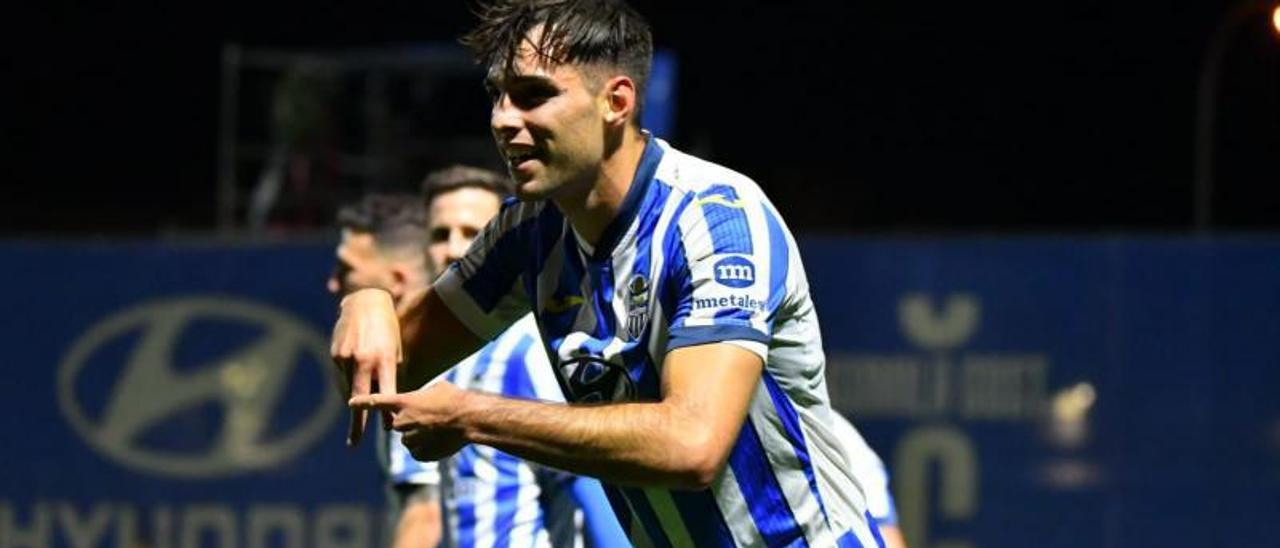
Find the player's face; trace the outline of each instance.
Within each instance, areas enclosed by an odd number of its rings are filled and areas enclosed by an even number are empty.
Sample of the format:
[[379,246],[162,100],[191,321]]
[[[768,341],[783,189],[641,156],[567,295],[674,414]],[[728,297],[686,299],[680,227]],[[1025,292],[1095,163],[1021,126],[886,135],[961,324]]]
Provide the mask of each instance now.
[[462,258],[475,238],[500,208],[500,199],[495,193],[483,189],[472,187],[464,187],[436,196],[429,205],[428,247],[427,252],[431,270],[436,273],[442,272],[444,268]]
[[327,283],[327,288],[333,295],[342,296],[355,288],[380,286],[387,287],[392,280],[391,266],[378,250],[372,234],[343,229],[341,241],[336,249],[337,264]]
[[579,66],[570,64],[553,65],[539,60],[527,42],[516,60],[512,75],[492,71],[487,81],[494,100],[491,116],[491,127],[516,185],[516,195],[521,199],[553,198],[566,189],[586,190],[593,184],[603,159],[605,148],[605,127],[604,116],[608,103],[601,90]]

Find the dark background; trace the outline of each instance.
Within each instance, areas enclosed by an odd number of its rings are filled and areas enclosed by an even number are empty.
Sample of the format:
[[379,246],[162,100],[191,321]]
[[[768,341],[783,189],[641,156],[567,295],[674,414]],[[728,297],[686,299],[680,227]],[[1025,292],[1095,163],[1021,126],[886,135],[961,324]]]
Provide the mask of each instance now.
[[[761,182],[797,230],[834,232],[1007,232],[1190,231],[1195,89],[1201,57],[1214,25],[1232,2],[1077,2],[859,3],[636,2],[653,24],[657,45],[674,50],[680,59],[676,144],[743,172]],[[3,61],[4,182],[0,186],[0,229],[5,234],[154,234],[167,230],[197,230],[213,227],[220,53],[223,44],[324,49],[455,40],[473,21],[464,1],[411,2],[199,2],[180,5],[35,3],[9,10]],[[1222,73],[1214,225],[1227,231],[1279,228],[1280,40],[1261,16],[1232,40]],[[486,124],[487,112],[475,112],[477,126]]]

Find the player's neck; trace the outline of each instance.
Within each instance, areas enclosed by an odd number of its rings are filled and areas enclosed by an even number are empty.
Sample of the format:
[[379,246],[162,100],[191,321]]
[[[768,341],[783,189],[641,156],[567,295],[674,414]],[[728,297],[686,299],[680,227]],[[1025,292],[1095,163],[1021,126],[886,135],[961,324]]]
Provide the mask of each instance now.
[[647,140],[643,133],[627,125],[618,144],[607,151],[593,184],[583,193],[556,199],[556,205],[565,215],[577,233],[592,245],[598,245],[603,234],[618,213],[632,183],[645,149]]

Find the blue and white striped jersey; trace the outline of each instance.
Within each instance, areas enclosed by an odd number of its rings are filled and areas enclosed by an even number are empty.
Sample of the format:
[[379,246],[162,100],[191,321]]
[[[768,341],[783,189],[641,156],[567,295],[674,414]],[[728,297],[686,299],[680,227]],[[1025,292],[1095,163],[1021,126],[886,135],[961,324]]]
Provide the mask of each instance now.
[[836,434],[847,450],[853,475],[863,488],[868,510],[878,526],[898,526],[898,517],[893,497],[889,488],[889,474],[882,460],[850,422],[838,413],[833,413]]
[[[441,463],[443,471],[441,489],[446,524],[444,545],[467,548],[478,546],[546,546],[584,546],[584,537],[622,540],[622,533],[597,480],[575,476],[526,461],[488,446],[469,445]],[[473,356],[455,366],[444,375],[449,381],[462,388],[522,398],[565,401],[540,342],[534,319],[530,316],[511,327]]]
[[440,485],[440,475],[437,462],[421,462],[414,459],[402,442],[402,433],[392,430],[385,435],[386,459],[386,466],[392,485],[415,485],[436,486]]
[[573,402],[659,400],[661,370],[666,354],[676,348],[714,342],[736,344],[760,356],[766,365],[746,419],[725,469],[710,489],[699,491],[606,487],[618,515],[636,545],[716,546],[803,545],[874,546],[880,544],[843,449],[835,437],[825,381],[820,334],[804,271],[793,239],[779,215],[755,183],[741,174],[682,153],[651,136],[621,211],[595,247],[582,240],[551,201],[508,202],[465,257],[436,282],[437,291],[463,323],[483,338],[494,335],[532,308],[562,388]]

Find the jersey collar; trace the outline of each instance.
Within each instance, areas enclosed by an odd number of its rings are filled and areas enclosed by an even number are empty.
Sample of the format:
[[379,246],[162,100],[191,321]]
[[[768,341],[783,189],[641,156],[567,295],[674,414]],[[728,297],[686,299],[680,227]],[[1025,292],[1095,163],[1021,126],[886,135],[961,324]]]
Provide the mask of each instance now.
[[600,260],[609,257],[636,217],[655,175],[664,153],[656,138],[645,131],[646,144],[631,184],[616,216],[607,227],[592,254],[593,259]]

